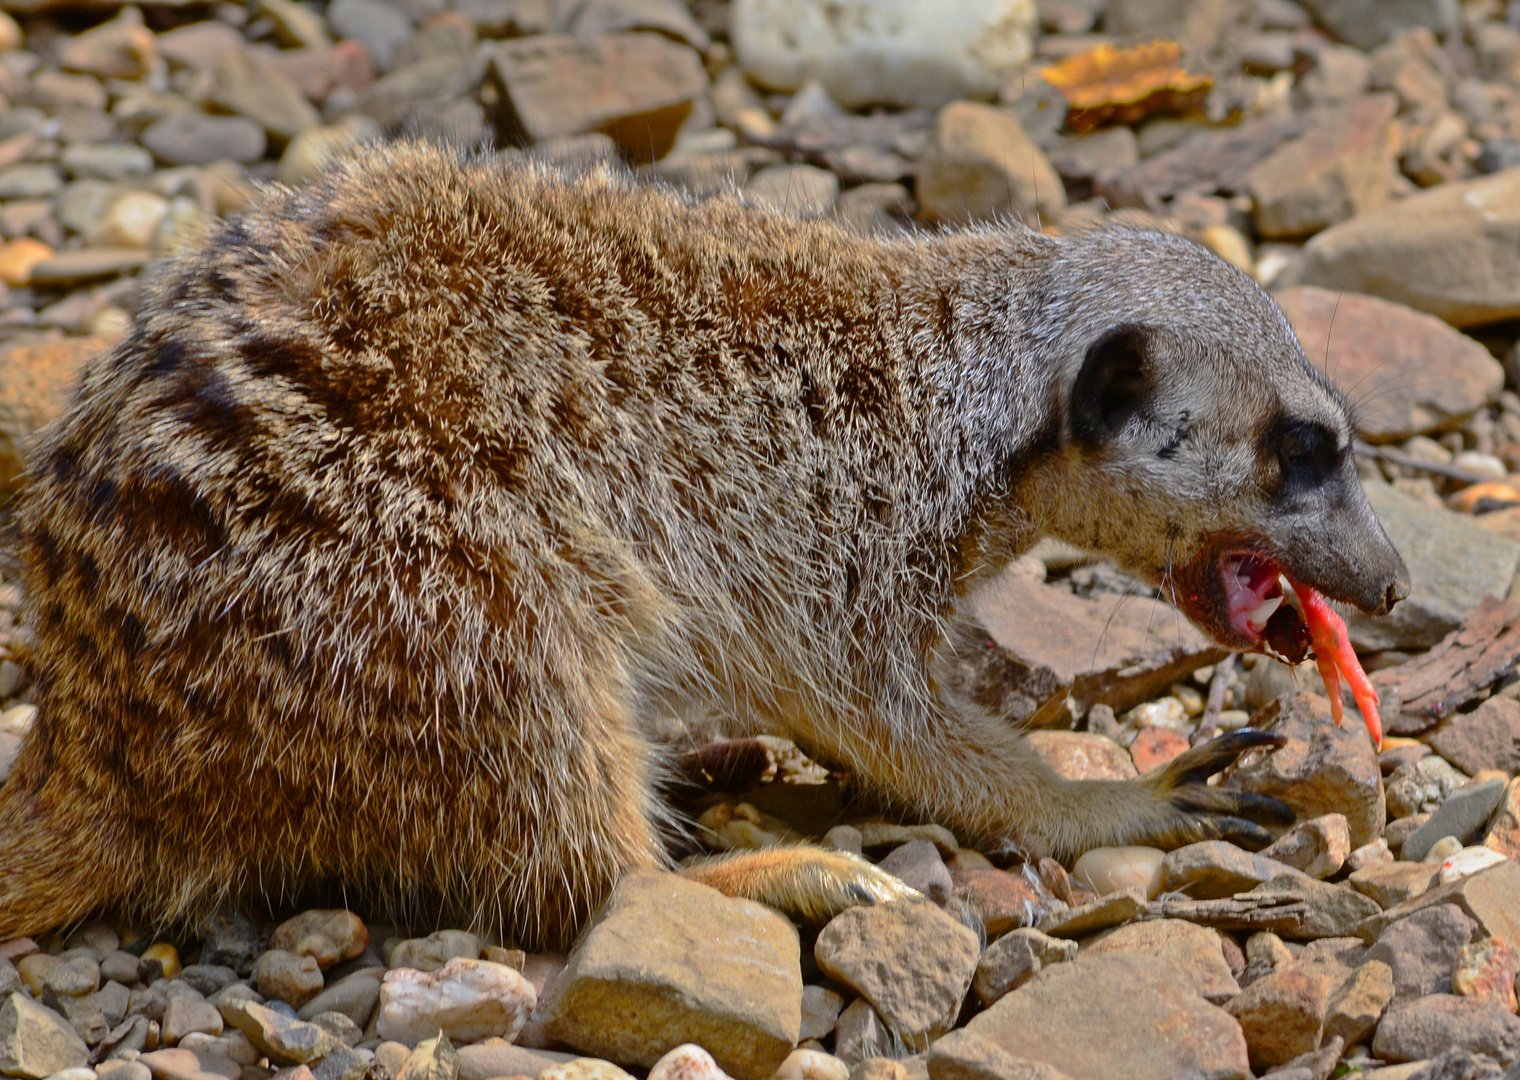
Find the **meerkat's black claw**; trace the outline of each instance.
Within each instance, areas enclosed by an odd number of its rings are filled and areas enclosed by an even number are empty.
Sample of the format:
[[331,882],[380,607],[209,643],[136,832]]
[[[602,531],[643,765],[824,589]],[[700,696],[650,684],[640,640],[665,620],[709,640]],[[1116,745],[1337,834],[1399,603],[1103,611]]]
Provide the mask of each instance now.
[[1203,824],[1209,838],[1230,842],[1249,851],[1257,851],[1269,845],[1274,837],[1264,828],[1254,822],[1242,818],[1227,816],[1205,818]]

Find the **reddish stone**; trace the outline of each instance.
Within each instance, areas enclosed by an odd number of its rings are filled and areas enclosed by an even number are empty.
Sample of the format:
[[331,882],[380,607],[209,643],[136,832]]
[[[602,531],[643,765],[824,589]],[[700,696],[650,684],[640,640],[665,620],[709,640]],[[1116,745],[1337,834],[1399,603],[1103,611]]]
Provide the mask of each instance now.
[[1128,749],[1138,771],[1143,775],[1167,763],[1187,750],[1189,746],[1188,740],[1180,734],[1160,727],[1149,727],[1141,730]]
[[1502,937],[1492,937],[1468,945],[1459,951],[1451,978],[1453,993],[1499,1005],[1511,1012],[1517,1011],[1516,989],[1517,959],[1515,952]]

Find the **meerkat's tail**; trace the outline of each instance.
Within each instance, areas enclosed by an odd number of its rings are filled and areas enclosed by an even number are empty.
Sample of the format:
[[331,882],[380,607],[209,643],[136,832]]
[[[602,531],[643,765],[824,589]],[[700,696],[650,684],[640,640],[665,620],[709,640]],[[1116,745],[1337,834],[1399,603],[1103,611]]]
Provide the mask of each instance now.
[[42,785],[32,786],[23,762],[18,762],[18,771],[0,786],[0,941],[24,935],[35,936],[77,920],[113,899],[119,882],[99,859],[100,822],[77,821],[61,812]]
[[856,855],[809,845],[793,845],[729,853],[695,861],[679,871],[684,877],[709,885],[730,896],[760,901],[812,924],[821,924],[851,906],[919,897],[920,893]]

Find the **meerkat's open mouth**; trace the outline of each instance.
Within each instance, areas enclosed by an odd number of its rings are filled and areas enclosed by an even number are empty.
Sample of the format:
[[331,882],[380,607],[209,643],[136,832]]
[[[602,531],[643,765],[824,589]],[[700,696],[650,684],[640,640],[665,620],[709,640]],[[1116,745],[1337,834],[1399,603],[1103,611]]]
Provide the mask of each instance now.
[[1291,580],[1276,561],[1259,552],[1230,552],[1219,559],[1219,571],[1229,626],[1252,646],[1261,646],[1291,663],[1303,662],[1311,646],[1311,634],[1301,606],[1301,587]]

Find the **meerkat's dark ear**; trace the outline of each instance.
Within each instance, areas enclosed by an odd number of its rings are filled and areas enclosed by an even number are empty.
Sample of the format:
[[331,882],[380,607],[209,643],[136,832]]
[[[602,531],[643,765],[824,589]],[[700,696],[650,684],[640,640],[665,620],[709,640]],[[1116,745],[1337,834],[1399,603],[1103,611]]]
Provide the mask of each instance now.
[[1150,366],[1148,362],[1150,332],[1143,326],[1125,324],[1107,331],[1089,348],[1072,389],[1069,411],[1072,437],[1085,442],[1101,443],[1114,436],[1141,407],[1150,389]]

